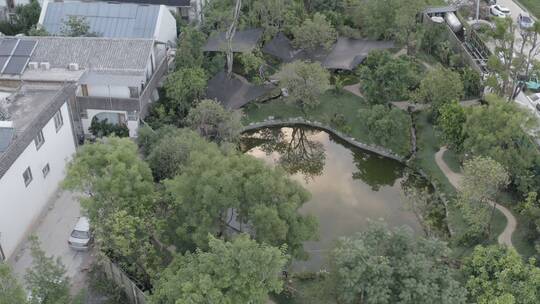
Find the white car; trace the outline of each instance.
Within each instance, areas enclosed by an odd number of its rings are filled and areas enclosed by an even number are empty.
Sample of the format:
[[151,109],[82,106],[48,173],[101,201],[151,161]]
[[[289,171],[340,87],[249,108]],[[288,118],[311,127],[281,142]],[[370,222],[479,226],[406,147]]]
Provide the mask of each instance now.
[[87,217],[80,217],[70,235],[68,242],[69,247],[75,250],[86,250],[91,246],[92,238],[90,228],[89,221]]
[[509,9],[499,5],[498,4],[490,6],[490,11],[491,15],[502,18],[505,18],[511,15],[511,13]]

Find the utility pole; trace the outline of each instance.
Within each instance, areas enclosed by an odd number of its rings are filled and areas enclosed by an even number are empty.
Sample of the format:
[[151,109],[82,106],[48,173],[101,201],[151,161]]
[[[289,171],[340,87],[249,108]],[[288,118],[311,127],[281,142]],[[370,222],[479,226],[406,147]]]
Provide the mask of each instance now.
[[480,4],[480,0],[477,0],[476,13],[476,21],[480,20],[479,19]]

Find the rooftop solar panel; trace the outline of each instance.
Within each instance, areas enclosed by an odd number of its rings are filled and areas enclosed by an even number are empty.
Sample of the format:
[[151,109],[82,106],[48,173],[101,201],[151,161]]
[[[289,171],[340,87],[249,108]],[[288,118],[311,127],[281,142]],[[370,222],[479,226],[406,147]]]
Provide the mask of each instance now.
[[15,49],[13,56],[23,56],[30,57],[37,43],[37,41],[33,40],[21,40]]
[[1,72],[8,61],[10,57],[8,56],[0,56],[0,74]]
[[7,74],[21,74],[26,66],[29,60],[29,57],[25,57],[13,56],[11,58],[6,66],[2,72],[2,73]]
[[0,56],[8,56],[12,54],[13,50],[17,44],[17,42],[20,40],[16,39],[3,39],[1,43],[0,44]]

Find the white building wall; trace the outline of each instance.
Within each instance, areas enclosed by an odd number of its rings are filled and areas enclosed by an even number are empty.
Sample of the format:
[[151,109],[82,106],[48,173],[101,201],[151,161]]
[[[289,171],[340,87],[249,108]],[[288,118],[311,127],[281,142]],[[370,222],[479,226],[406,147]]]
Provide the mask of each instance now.
[[168,43],[169,42],[176,44],[177,35],[177,31],[176,20],[170,11],[166,6],[161,5],[157,21],[157,27],[156,25],[154,36],[157,41]]
[[130,98],[130,94],[129,87],[125,86],[118,86],[96,85],[87,85],[88,91],[88,95],[92,97],[97,97],[126,98]]
[[[75,152],[75,144],[72,132],[71,120],[68,111],[66,102],[61,109],[64,123],[57,134],[53,117],[42,130],[45,141],[38,151],[33,141],[28,146],[6,173],[0,180],[0,231],[1,235],[0,241],[7,258],[11,256],[19,243],[24,240],[32,225],[57,189],[60,182],[64,179],[66,166]],[[29,185],[25,186],[23,174],[27,167],[31,168],[33,179]],[[42,173],[42,169],[48,163],[50,167],[50,172],[45,178]]]

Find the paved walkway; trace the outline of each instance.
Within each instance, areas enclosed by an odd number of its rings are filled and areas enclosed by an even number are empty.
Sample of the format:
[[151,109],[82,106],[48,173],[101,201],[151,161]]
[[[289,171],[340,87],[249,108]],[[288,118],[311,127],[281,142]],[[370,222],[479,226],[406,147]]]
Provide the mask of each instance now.
[[[498,237],[498,243],[501,244],[506,245],[509,247],[513,247],[512,240],[512,235],[515,230],[517,226],[517,220],[509,210],[505,207],[495,202],[491,201],[490,206],[496,205],[495,206],[506,218],[507,224],[504,230]],[[435,159],[437,164],[441,170],[446,176],[449,181],[456,189],[460,189],[463,175],[455,172],[450,169],[444,160],[443,156],[447,149],[446,147],[442,147],[435,155]]]

